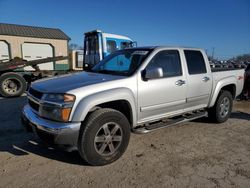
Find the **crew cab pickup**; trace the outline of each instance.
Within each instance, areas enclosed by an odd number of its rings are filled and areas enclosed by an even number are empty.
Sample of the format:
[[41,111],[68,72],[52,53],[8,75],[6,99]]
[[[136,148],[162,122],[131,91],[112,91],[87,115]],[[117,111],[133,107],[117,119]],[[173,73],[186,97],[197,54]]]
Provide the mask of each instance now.
[[242,92],[244,81],[244,69],[227,70],[223,69],[211,70],[207,56],[203,50],[194,48],[174,47],[141,47],[121,50],[112,53],[87,72],[76,73],[37,81],[32,84],[28,92],[28,103],[23,109],[22,121],[27,130],[35,132],[40,138],[46,142],[61,146],[68,149],[77,149],[83,159],[92,165],[103,165],[111,163],[121,157],[128,145],[131,132],[138,133],[146,133],[187,121],[207,116],[215,122],[221,123],[226,121],[231,114],[234,98]]

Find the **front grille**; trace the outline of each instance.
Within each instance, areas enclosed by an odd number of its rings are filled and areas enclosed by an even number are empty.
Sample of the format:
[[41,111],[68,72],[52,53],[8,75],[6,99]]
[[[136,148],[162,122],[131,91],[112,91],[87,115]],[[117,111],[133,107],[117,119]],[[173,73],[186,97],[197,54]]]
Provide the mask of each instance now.
[[28,103],[32,109],[33,109],[38,112],[39,110],[39,100],[42,99],[43,93],[34,89],[31,87],[30,86],[28,93]]
[[36,90],[31,87],[29,89],[29,94],[33,96],[38,99],[41,99],[43,95],[43,93]]
[[39,104],[36,103],[29,99],[28,98],[28,103],[32,109],[33,108],[35,111],[39,111]]

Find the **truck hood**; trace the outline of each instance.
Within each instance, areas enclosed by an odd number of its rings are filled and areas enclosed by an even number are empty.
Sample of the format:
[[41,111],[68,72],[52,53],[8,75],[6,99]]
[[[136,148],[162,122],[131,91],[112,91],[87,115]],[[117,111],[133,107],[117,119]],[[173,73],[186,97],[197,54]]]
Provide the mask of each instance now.
[[32,84],[32,88],[41,92],[46,93],[65,93],[71,90],[86,86],[87,86],[104,82],[112,81],[124,78],[123,76],[118,76],[105,74],[101,74],[88,72],[83,72],[79,73],[76,73],[59,76],[51,78],[44,79],[37,81]]

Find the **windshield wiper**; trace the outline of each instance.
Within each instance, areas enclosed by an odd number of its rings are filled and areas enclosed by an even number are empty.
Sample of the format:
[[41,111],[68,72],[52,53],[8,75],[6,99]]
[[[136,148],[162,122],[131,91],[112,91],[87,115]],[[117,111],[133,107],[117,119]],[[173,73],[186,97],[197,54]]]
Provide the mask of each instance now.
[[107,74],[118,75],[122,76],[126,76],[127,75],[123,72],[110,70],[93,70],[93,72]]

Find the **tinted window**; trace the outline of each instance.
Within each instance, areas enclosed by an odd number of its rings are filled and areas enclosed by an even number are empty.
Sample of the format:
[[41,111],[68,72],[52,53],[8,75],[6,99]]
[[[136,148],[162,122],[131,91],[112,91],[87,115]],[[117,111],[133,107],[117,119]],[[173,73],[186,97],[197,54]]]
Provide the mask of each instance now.
[[162,51],[155,55],[149,64],[147,68],[148,69],[154,68],[158,68],[158,67],[163,69],[163,76],[166,77],[178,76],[182,75],[181,64],[179,54],[179,52],[175,50],[165,50],[167,51]]
[[202,53],[200,51],[188,50],[184,50],[185,55],[187,63],[188,71],[190,75],[195,74],[199,74],[206,73],[206,69],[204,59]]
[[116,42],[112,40],[107,40],[107,52],[111,53],[115,51],[116,51]]

